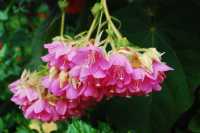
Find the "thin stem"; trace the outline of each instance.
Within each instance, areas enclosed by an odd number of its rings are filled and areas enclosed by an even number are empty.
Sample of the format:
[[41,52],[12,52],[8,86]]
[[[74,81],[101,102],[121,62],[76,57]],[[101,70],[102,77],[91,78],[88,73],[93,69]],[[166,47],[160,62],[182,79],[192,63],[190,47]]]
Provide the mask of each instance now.
[[101,11],[100,13],[99,21],[98,24],[99,22],[98,26],[95,39],[95,44],[98,43],[99,40],[100,42],[101,36],[102,33],[100,33],[102,26],[102,17],[103,13]]
[[62,11],[61,20],[61,24],[60,35],[63,40],[64,37],[64,31],[65,17],[65,13],[66,12]]
[[117,29],[112,21],[111,17],[109,13],[107,5],[106,0],[101,0],[105,14],[106,18],[107,18],[108,22],[110,25],[112,29],[118,38],[122,38],[122,36],[118,29]]
[[86,39],[89,40],[91,36],[93,31],[94,31],[96,27],[96,23],[98,16],[99,15],[96,15],[93,21],[87,34]]
[[[113,42],[113,40],[112,36],[108,36],[108,40],[110,43],[111,47],[113,51],[117,51],[117,49]],[[109,24],[108,27],[109,31],[111,27]]]
[[102,24],[101,26],[102,20],[102,14],[103,16],[102,11],[100,14],[99,23],[96,36],[98,36],[100,32],[101,28]]
[[14,3],[16,1],[12,0],[9,4],[5,10],[5,13],[8,13],[11,8],[11,7]]

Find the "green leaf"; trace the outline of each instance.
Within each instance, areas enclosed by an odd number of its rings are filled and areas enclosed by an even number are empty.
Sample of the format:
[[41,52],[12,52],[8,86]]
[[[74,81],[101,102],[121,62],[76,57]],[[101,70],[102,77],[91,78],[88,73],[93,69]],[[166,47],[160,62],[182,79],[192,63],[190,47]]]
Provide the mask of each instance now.
[[106,109],[106,118],[115,128],[123,133],[129,130],[133,130],[137,132],[153,133],[157,132],[161,133],[169,133],[171,128],[176,120],[179,116],[181,114],[189,108],[192,102],[192,90],[189,89],[185,73],[183,67],[178,58],[174,50],[170,46],[171,42],[170,38],[160,31],[160,26],[159,28],[154,24],[153,28],[151,25],[153,25],[143,10],[143,7],[131,5],[126,8],[119,11],[118,16],[122,21],[122,30],[131,42],[138,45],[142,47],[155,47],[161,52],[165,52],[165,55],[163,55],[163,61],[167,62],[170,66],[176,69],[168,74],[167,73],[167,78],[163,85],[163,88],[161,92],[155,93],[147,97],[134,97],[130,99],[126,99],[118,98],[114,99],[110,102],[102,106],[102,108]]
[[9,29],[13,31],[11,32],[18,30],[16,29],[20,29],[21,28],[20,17],[16,15],[9,18],[11,19],[9,19],[10,21],[9,20],[7,24],[9,28]]
[[[183,65],[183,67],[186,72],[187,79],[189,83],[190,88],[196,88],[199,84],[200,86],[200,70],[199,72],[200,64],[198,63],[197,63],[200,59],[200,51],[199,53],[200,46],[195,44],[198,44],[200,41],[198,33],[194,32],[185,31],[178,29],[178,30],[172,27],[167,27],[168,34],[174,38],[172,44],[180,60]],[[191,39],[188,39],[189,38]],[[189,45],[190,44],[192,45]],[[196,65],[193,65],[194,64]]]
[[0,37],[4,34],[5,30],[4,27],[3,22],[0,22]]
[[27,128],[23,126],[19,126],[21,127],[17,127],[17,129],[16,133],[31,133],[33,131],[31,131]]
[[99,123],[98,129],[98,133],[115,133],[113,131],[108,124],[104,123]]
[[200,114],[196,114],[198,115],[195,115],[193,119],[191,121],[189,125],[189,129],[194,133],[200,133]]
[[0,132],[2,132],[4,128],[4,123],[2,118],[0,118]]
[[0,59],[4,58],[6,55],[8,48],[7,44],[4,44],[2,49],[0,49]]
[[86,123],[82,121],[78,120],[73,120],[71,124],[69,125],[67,130],[66,133],[97,133],[96,130]]
[[0,20],[3,21],[7,20],[8,19],[8,15],[7,12],[1,11],[0,12]]

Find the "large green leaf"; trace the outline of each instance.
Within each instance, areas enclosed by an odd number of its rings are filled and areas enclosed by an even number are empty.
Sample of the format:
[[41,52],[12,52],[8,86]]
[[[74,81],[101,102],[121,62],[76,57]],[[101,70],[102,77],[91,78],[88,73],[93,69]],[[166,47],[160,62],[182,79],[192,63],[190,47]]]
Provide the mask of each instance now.
[[66,132],[67,133],[97,133],[97,131],[89,125],[86,123],[82,121],[77,120],[73,120],[75,121],[72,121],[71,125],[70,123]]
[[191,121],[189,125],[189,129],[194,133],[199,133],[200,131],[200,115],[198,112],[198,114],[194,116],[194,117]]
[[7,20],[8,19],[8,15],[7,12],[3,11],[0,11],[0,20],[3,21]]
[[170,30],[169,26],[166,30],[168,35],[173,38],[173,40],[172,44],[178,56],[183,67],[186,72],[187,79],[189,83],[190,88],[194,88],[200,85],[200,70],[199,72],[200,64],[198,63],[197,63],[200,59],[200,52],[199,54],[200,45],[197,45],[200,41],[198,33],[194,32],[187,31],[181,30],[175,30],[172,26]]
[[156,23],[152,24],[150,19],[143,8],[138,6],[130,5],[130,6],[118,12],[118,17],[122,20],[123,30],[124,32],[133,43],[137,44],[143,47],[156,47],[160,51],[165,53],[163,60],[176,70],[169,73],[165,82],[163,86],[163,90],[161,92],[152,94],[151,96],[145,97],[136,97],[129,99],[121,99],[117,98],[102,106],[106,106],[107,118],[110,123],[118,130],[124,131],[130,129],[137,132],[153,133],[157,132],[161,133],[169,133],[172,126],[176,120],[182,112],[186,111],[191,104],[192,98],[191,92],[193,91],[188,88],[188,85],[185,73],[181,64],[174,50],[170,47],[171,41],[165,34],[160,31],[161,27],[156,27]]

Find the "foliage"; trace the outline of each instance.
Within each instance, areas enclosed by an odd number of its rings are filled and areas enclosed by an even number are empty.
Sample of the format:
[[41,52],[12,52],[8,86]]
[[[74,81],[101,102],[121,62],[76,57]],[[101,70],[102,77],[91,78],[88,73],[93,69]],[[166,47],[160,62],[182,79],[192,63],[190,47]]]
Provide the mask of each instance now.
[[[93,110],[89,110],[89,115],[82,118],[84,121],[75,119],[68,122],[58,122],[58,132],[75,133],[110,133],[114,132],[153,133],[157,132],[164,133],[174,132],[178,131],[182,133],[191,132],[198,133],[200,128],[199,117],[199,105],[200,101],[193,99],[195,94],[198,99],[200,93],[194,92],[195,88],[200,84],[200,73],[199,66],[200,54],[198,50],[200,49],[199,29],[198,29],[200,21],[195,13],[200,12],[200,5],[198,0],[192,0],[189,2],[185,0],[170,0],[166,1],[162,0],[136,0],[132,2],[124,1],[116,1],[112,0],[108,2],[113,15],[121,20],[122,25],[121,29],[128,38],[136,44],[145,47],[157,47],[161,52],[165,52],[164,60],[170,64],[176,71],[169,73],[162,91],[146,97],[137,97],[129,99],[117,98],[106,101],[98,106]],[[10,93],[7,88],[8,84],[16,78],[26,66],[34,68],[42,63],[37,59],[43,54],[42,44],[48,41],[58,33],[60,12],[54,2],[49,0],[45,2],[41,0],[36,1],[32,0],[10,0],[6,1],[0,1],[0,85],[1,89],[0,98],[0,132],[7,133],[13,132],[20,133],[30,133],[35,131],[29,129],[29,121],[24,118],[19,110],[12,103],[9,99]],[[87,1],[87,8],[81,13],[74,15],[67,15],[65,32],[71,34],[84,30],[89,26],[91,14],[88,14],[88,11],[94,3],[94,1]],[[103,124],[98,122],[103,120]],[[184,124],[185,120],[187,124]]]

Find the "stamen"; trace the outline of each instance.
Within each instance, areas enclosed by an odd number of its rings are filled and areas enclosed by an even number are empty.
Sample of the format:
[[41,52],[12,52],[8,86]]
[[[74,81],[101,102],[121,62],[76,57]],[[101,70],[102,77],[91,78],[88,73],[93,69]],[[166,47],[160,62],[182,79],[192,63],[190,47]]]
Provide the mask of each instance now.
[[61,71],[59,75],[60,83],[60,88],[63,88],[64,86],[67,82],[69,77],[67,72],[63,71]]
[[90,55],[89,53],[88,56],[88,61],[87,61],[89,65],[91,65],[95,63],[96,59],[96,52],[95,51],[91,51]]
[[57,75],[58,71],[59,70],[55,67],[51,67],[49,71],[49,78],[51,79]]

